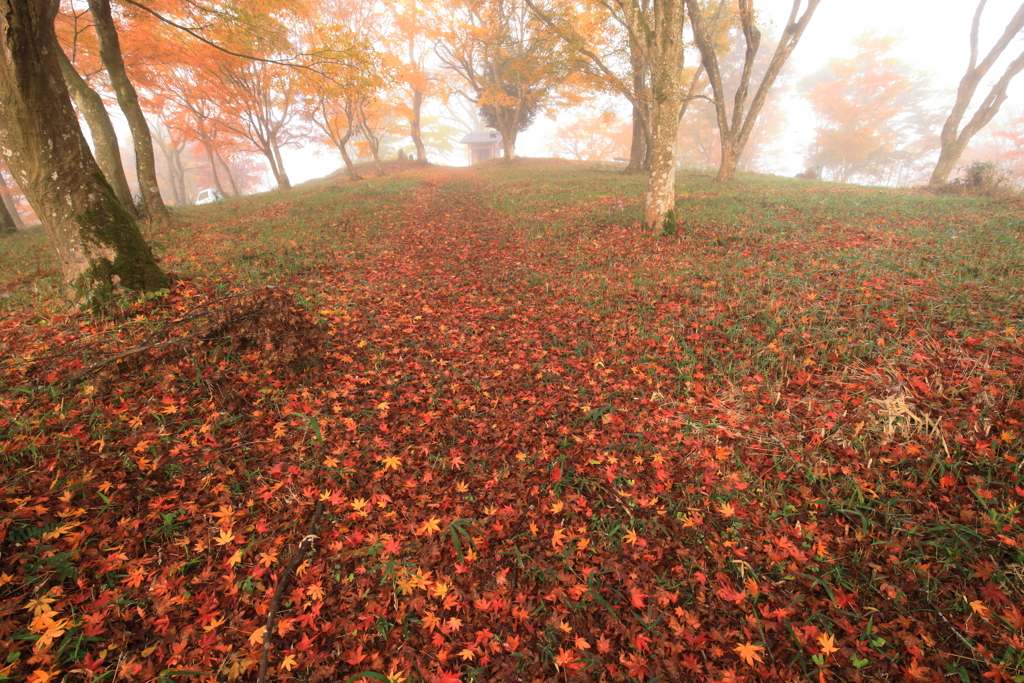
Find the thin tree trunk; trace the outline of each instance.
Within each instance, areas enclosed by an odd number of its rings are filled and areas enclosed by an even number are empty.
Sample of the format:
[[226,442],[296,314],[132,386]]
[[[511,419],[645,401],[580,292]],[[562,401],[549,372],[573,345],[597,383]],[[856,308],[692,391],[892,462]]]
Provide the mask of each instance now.
[[118,139],[114,128],[101,96],[82,78],[64,52],[60,50],[57,55],[65,82],[76,105],[88,125],[92,137],[95,157],[97,162],[122,204],[137,218],[139,217],[122,163]]
[[219,151],[216,151],[216,156],[220,161],[225,172],[228,178],[229,183],[232,189],[233,196],[241,196],[241,193],[230,167],[223,158]]
[[177,185],[178,194],[182,200],[182,204],[191,204],[191,199],[187,188],[184,168],[181,159],[181,154],[184,148],[184,144],[172,148],[173,176]]
[[635,39],[630,38],[629,43],[631,68],[633,80],[632,135],[629,162],[626,173],[639,173],[650,169],[650,110],[645,105],[649,94],[647,86],[645,63],[640,48]]
[[0,191],[2,194],[3,205],[9,216],[14,229],[19,230],[25,227],[22,219],[15,203],[10,193],[10,188],[2,172],[0,175]]
[[182,204],[175,178],[175,170],[168,142],[161,135],[154,138],[161,151],[167,171],[166,175],[167,183],[171,189],[173,202],[176,206]]
[[159,225],[170,222],[170,214],[164,203],[158,186],[153,145],[149,128],[138,101],[138,95],[126,72],[116,29],[112,18],[109,0],[88,0],[100,46],[100,55],[109,76],[120,107],[128,122],[133,137],[140,190],[147,216],[152,223]]
[[221,183],[219,175],[216,168],[216,161],[212,145],[205,137],[202,142],[207,155],[208,161],[210,165],[211,173],[215,188],[222,197],[227,196],[227,195]]
[[81,130],[63,79],[57,56],[59,49],[53,25],[57,7],[49,0],[0,0],[0,145],[11,152],[5,156],[17,182],[37,212],[67,280],[78,298],[90,305],[99,305],[117,285],[140,291],[152,291],[168,287],[169,280],[156,263],[131,214],[125,209],[100,171]]
[[411,136],[415,146],[417,156],[416,163],[423,165],[428,164],[426,149],[422,139],[421,124],[421,112],[423,101],[423,94],[418,88],[413,88],[412,114],[410,129]]
[[358,181],[362,179],[355,170],[354,165],[347,150],[347,144],[351,137],[352,133],[351,128],[347,128],[345,134],[341,138],[336,141],[336,145],[342,157],[345,164],[349,179],[352,181]]
[[279,189],[291,189],[291,184],[285,169],[279,146],[275,138],[271,138],[270,143],[276,163],[276,177]]

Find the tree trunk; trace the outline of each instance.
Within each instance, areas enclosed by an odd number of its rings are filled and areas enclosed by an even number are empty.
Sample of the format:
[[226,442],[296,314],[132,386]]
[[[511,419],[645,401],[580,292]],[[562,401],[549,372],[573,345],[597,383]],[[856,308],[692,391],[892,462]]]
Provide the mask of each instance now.
[[940,185],[946,182],[956,166],[957,162],[973,136],[992,120],[1007,97],[1007,89],[1011,81],[1024,67],[1024,52],[1008,65],[1001,78],[995,83],[966,126],[960,131],[960,124],[978,87],[988,72],[1012,40],[1024,27],[1024,2],[1019,8],[1000,37],[983,60],[978,64],[978,38],[981,16],[987,0],[980,0],[973,19],[970,35],[970,59],[968,67],[959,85],[956,100],[940,134],[940,154],[935,168],[929,181],[930,185]]
[[19,230],[25,228],[24,223],[17,209],[17,207],[10,193],[10,188],[2,173],[0,173],[0,191],[2,195],[3,206],[11,220],[14,230]]
[[[8,200],[8,194],[4,191],[4,201],[0,206],[0,236],[4,236],[14,234],[18,231],[19,227],[15,222],[16,210],[12,212],[12,207]],[[0,182],[4,183],[3,191],[6,189],[6,184],[0,173]]]
[[351,137],[351,128],[347,128],[344,136],[337,140],[336,145],[342,157],[345,164],[349,179],[352,181],[358,181],[362,179],[355,170],[354,165],[347,150],[347,144]]
[[276,167],[275,174],[279,189],[283,190],[291,188],[290,180],[286,172],[278,143],[276,138],[271,138],[270,143],[273,155],[276,162],[275,167]]
[[74,101],[89,127],[93,142],[95,159],[121,202],[135,217],[139,217],[123,166],[116,132],[101,97],[79,74],[62,49],[57,55],[66,84]]
[[754,61],[759,48],[761,35],[755,24],[756,18],[752,0],[738,0],[740,22],[746,47],[742,72],[734,97],[730,121],[716,50],[717,43],[702,14],[698,0],[685,0],[687,7],[694,38],[701,55],[703,67],[712,86],[722,154],[717,180],[730,180],[734,177],[737,164],[751,134],[759,114],[778,75],[796,46],[821,0],[809,0],[803,14],[798,15],[802,0],[794,0],[788,22],[764,75],[748,105],[747,98]]
[[740,156],[737,152],[733,140],[723,140],[721,150],[721,159],[718,172],[716,178],[716,182],[729,182],[734,178]]
[[675,202],[675,190],[676,162],[675,155],[678,130],[678,113],[681,99],[677,78],[674,83],[666,82],[664,90],[659,86],[655,93],[655,103],[652,111],[654,127],[651,154],[651,165],[648,177],[647,192],[645,204],[645,225],[656,235],[661,235],[675,228],[673,215],[670,225],[666,225],[666,217],[669,211],[673,210]]
[[240,196],[241,193],[230,167],[217,150],[216,155],[220,161],[228,178],[229,184],[231,185],[233,196]]
[[413,95],[412,110],[412,115],[410,129],[411,136],[415,146],[417,156],[416,163],[422,165],[428,164],[428,161],[424,144],[422,140],[421,125],[421,112],[423,101],[423,94],[418,88],[412,88]]
[[100,46],[100,55],[108,74],[120,107],[126,118],[133,138],[140,191],[147,216],[152,223],[161,225],[170,222],[170,214],[163,201],[158,186],[153,145],[149,128],[138,101],[138,95],[126,72],[116,30],[111,13],[109,0],[88,0]]
[[631,37],[648,56],[651,101],[650,112],[651,137],[649,150],[650,160],[645,201],[644,224],[656,236],[675,230],[674,204],[675,200],[675,155],[678,132],[678,116],[682,100],[681,79],[684,52],[683,33],[685,14],[682,0],[659,0],[653,3],[651,17],[636,0],[625,6],[625,18]]
[[631,38],[629,42],[630,60],[633,82],[632,133],[629,162],[626,173],[640,173],[650,169],[650,139],[651,135],[649,107],[644,106],[648,99],[649,92],[647,86],[645,63],[637,41]]
[[208,161],[210,165],[211,173],[214,185],[221,197],[227,196],[222,184],[216,168],[216,161],[212,145],[208,139],[204,138],[201,141],[207,154]]
[[160,270],[134,219],[121,204],[92,155],[77,120],[58,62],[53,7],[51,0],[0,0],[0,145],[9,152],[5,157],[21,189],[37,212],[60,263],[64,276],[78,297],[89,305],[99,305],[118,285],[139,291],[153,291],[170,286],[167,276]]
[[168,141],[164,140],[162,135],[155,137],[155,140],[161,151],[166,168],[166,184],[170,185],[173,202],[176,206],[183,203],[178,192],[178,188],[175,176],[175,170]]

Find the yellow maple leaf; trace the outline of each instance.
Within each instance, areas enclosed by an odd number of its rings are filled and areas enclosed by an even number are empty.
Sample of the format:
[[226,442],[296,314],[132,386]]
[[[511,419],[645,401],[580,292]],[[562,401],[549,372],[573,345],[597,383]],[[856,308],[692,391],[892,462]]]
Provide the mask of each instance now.
[[228,561],[229,566],[233,567],[241,562],[244,554],[244,549],[239,547]]
[[624,540],[631,545],[635,545],[638,540],[638,536],[635,531],[631,529],[624,535]]
[[433,516],[431,519],[425,522],[421,528],[417,531],[417,535],[431,535],[436,532],[440,531],[439,524],[441,520]]
[[564,506],[564,502],[559,500],[551,505],[551,513],[556,514],[562,511]]
[[400,459],[396,456],[390,456],[382,460],[384,467],[385,471],[392,469],[396,470],[400,468],[402,464]]
[[256,628],[250,635],[248,640],[251,646],[254,647],[262,645],[264,638],[265,626],[261,625]]
[[754,645],[749,643],[743,643],[732,649],[738,653],[742,661],[748,665],[753,666],[755,662],[764,662],[758,653],[764,650],[763,646]]
[[217,538],[216,542],[218,546],[223,546],[228,544],[232,542],[235,536],[234,532],[230,529],[226,530],[222,530]]
[[463,660],[467,660],[471,661],[475,658],[475,654],[471,649],[465,648],[460,651],[459,655]]
[[339,465],[339,461],[335,458],[331,456],[329,456],[324,459],[324,466],[328,468],[335,468]]
[[818,637],[817,641],[821,647],[822,654],[829,655],[838,651],[838,648],[835,647],[834,636],[826,633]]
[[719,507],[719,511],[723,517],[728,518],[735,516],[736,512],[735,508],[729,503],[722,503]]
[[989,608],[983,604],[980,600],[976,600],[969,603],[972,610],[982,618],[988,618]]
[[297,664],[296,657],[290,654],[285,656],[278,668],[284,669],[290,672]]

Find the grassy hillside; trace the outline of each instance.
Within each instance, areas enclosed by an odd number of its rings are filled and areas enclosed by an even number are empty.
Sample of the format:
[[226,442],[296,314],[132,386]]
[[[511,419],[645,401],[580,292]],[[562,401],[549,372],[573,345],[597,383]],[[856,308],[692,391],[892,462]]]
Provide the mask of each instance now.
[[[123,304],[99,320],[81,316],[60,303],[58,273],[38,231],[2,241],[0,257],[0,493],[0,677],[63,680],[256,680],[268,618],[270,680],[346,680],[368,671],[397,680],[1024,680],[1024,528],[1021,521],[1024,400],[1024,214],[1021,204],[748,175],[726,188],[695,174],[679,179],[680,234],[653,239],[640,228],[642,180],[599,165],[533,161],[512,167],[410,169],[354,183],[338,179],[177,212],[175,226],[148,236],[176,282],[167,296]],[[298,545],[310,533],[318,537],[307,556]]]

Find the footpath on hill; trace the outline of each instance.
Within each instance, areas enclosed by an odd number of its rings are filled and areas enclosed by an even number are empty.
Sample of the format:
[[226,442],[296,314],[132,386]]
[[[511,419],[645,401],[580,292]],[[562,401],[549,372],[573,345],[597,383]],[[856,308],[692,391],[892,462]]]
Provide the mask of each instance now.
[[[212,224],[188,223],[166,260],[205,275],[178,279],[170,294],[100,321],[39,310],[0,319],[0,334],[8,351],[0,397],[0,675],[8,680],[255,681],[264,657],[272,681],[677,681],[1014,679],[1022,673],[1024,576],[1020,447],[1022,346],[991,286],[965,286],[957,309],[945,299],[949,281],[876,268],[876,255],[898,241],[910,259],[926,240],[853,220],[776,234],[758,226],[702,224],[675,238],[653,240],[626,218],[637,198],[601,188],[625,181],[611,174],[559,179],[537,166],[570,200],[547,206],[533,195],[543,189],[525,170],[433,169],[222,206]],[[772,185],[758,194],[756,212],[831,212],[827,190],[778,197]],[[294,241],[272,230],[306,216],[316,239]],[[699,185],[683,195],[697,210],[707,199]]]

